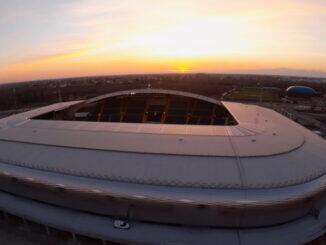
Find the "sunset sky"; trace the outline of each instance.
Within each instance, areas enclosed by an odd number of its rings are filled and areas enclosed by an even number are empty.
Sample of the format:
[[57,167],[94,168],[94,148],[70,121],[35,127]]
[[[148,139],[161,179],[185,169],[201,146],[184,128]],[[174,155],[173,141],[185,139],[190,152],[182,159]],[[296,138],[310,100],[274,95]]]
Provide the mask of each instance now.
[[147,73],[193,72],[241,73],[258,73],[321,76],[326,77],[326,0],[69,0],[0,0],[0,82],[6,82],[90,75]]

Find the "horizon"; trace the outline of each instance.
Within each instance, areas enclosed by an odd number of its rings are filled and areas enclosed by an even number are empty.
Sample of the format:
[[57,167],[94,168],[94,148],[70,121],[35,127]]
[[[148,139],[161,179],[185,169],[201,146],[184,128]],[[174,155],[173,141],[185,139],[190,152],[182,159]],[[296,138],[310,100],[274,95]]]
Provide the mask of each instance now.
[[0,0],[0,27],[4,34],[0,41],[0,83],[22,82],[26,81],[60,79],[67,77],[101,76],[137,74],[201,73],[269,75],[326,78],[326,31],[323,25],[326,21],[326,1],[314,0],[307,2],[302,0],[270,1],[247,0],[243,1],[237,0],[230,3],[225,0],[214,1],[178,0],[172,2],[141,0],[114,0],[110,1],[100,0],[45,1],[33,0],[28,2],[21,0],[8,1]]
[[112,77],[135,76],[161,76],[178,75],[182,76],[183,75],[218,75],[223,76],[221,75],[230,76],[260,76],[265,77],[263,76],[269,77],[267,76],[276,77],[287,77],[292,78],[309,79],[313,80],[320,79],[322,80],[318,82],[326,82],[326,77],[314,76],[310,76],[288,75],[277,74],[255,73],[218,73],[210,72],[212,73],[206,72],[172,72],[168,73],[136,73],[114,74],[95,75],[85,76],[76,76],[58,77],[41,79],[27,80],[7,82],[1,82],[0,85],[7,85],[23,83],[36,82],[63,80],[77,79],[86,78],[93,78]]

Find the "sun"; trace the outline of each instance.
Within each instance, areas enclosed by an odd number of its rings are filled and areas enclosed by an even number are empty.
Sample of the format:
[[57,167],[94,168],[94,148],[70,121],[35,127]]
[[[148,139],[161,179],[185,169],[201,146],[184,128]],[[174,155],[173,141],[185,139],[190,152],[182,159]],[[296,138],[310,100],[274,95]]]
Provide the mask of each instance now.
[[178,67],[178,71],[181,73],[185,73],[190,72],[190,68],[189,67],[185,65],[182,65]]

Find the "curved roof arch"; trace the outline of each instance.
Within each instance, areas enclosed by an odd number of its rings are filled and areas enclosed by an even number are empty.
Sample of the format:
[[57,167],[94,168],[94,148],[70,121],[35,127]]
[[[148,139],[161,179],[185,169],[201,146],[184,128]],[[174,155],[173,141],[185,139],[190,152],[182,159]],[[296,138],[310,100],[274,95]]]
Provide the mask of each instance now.
[[166,94],[179,96],[188,97],[208,102],[219,105],[223,105],[221,101],[205,96],[187,92],[173,90],[159,89],[152,89],[149,88],[145,89],[141,89],[127,90],[110,93],[109,93],[89,99],[83,102],[86,104],[88,104],[96,102],[101,100],[110,98],[123,95],[145,94]]

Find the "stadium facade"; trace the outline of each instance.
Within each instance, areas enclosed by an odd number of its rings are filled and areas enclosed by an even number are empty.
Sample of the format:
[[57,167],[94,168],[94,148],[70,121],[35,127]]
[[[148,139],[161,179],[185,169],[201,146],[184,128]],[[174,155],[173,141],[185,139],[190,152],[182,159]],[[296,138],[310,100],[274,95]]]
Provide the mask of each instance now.
[[195,94],[177,91],[154,89],[144,89],[118,92],[97,97],[89,100],[59,103],[8,117],[0,120],[0,208],[4,211],[52,227],[101,239],[127,244],[265,244],[302,244],[322,235],[326,229],[325,191],[326,185],[326,145],[325,140],[274,111],[254,105],[220,101]]

